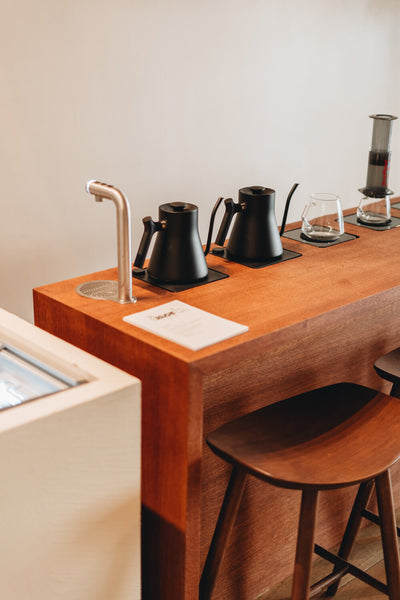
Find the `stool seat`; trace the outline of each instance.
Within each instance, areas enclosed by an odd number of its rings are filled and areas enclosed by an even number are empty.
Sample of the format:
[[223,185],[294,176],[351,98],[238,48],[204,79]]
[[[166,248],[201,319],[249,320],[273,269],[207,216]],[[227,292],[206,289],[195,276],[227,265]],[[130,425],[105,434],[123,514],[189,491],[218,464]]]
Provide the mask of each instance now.
[[[199,600],[210,600],[241,501],[247,476],[253,476],[275,486],[302,491],[291,600],[307,600],[325,590],[328,595],[333,596],[344,573],[350,573],[388,596],[390,600],[400,600],[400,562],[389,468],[400,459],[400,399],[352,383],[341,383],[317,389],[267,406],[224,425],[207,436],[207,443],[215,454],[233,465],[232,471],[203,570],[199,588]],[[320,490],[346,487],[355,484],[360,484],[338,554],[333,554],[314,542],[318,498]],[[381,582],[347,561],[374,486],[376,492],[387,583]],[[310,581],[313,551],[334,564],[333,572],[310,587]]]
[[242,466],[251,474],[276,486],[298,489],[303,489],[308,486],[320,489],[330,489],[350,485],[371,479],[389,468],[400,456],[400,400],[358,385],[344,383],[321,388],[268,406],[222,426],[208,436],[207,442],[216,454],[228,462]]

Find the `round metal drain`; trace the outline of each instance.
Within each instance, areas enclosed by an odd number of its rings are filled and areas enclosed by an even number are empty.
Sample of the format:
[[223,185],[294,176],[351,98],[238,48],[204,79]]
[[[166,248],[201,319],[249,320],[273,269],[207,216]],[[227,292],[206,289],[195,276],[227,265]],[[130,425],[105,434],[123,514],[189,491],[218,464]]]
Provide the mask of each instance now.
[[118,302],[118,282],[109,280],[99,280],[97,281],[86,282],[79,285],[76,289],[77,293],[85,297],[95,299],[110,300]]

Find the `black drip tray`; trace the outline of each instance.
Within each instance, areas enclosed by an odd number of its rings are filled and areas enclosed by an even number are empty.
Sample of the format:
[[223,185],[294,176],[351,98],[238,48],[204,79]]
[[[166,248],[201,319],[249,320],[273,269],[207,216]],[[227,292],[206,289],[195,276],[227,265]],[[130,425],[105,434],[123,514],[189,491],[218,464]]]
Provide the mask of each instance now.
[[178,292],[186,290],[229,277],[229,275],[220,272],[209,268],[207,277],[197,282],[177,284],[160,281],[157,280],[148,275],[147,269],[135,269],[132,270],[132,276],[137,279],[171,292]]
[[212,250],[212,254],[217,256],[222,257],[230,261],[252,268],[256,269],[265,267],[271,265],[280,263],[288,260],[302,256],[301,254],[296,252],[283,249],[283,255],[277,259],[266,261],[241,261],[233,258],[229,253],[226,248],[221,247],[217,247]]
[[358,226],[378,231],[384,231],[399,227],[400,225],[400,219],[392,216],[389,224],[383,225],[369,225],[359,222],[356,214],[352,214],[344,217],[344,221],[348,223],[354,224]]
[[357,238],[358,236],[350,234],[345,233],[341,235],[338,239],[331,241],[318,241],[310,240],[303,236],[301,228],[285,232],[283,237],[286,237],[300,242],[318,247],[323,248],[338,244],[352,240]]

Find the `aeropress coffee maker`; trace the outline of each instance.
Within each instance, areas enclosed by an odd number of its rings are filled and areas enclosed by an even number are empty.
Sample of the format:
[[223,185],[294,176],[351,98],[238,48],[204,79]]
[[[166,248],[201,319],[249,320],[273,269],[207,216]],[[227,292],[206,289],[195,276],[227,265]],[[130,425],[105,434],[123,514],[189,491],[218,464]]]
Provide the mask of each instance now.
[[391,206],[390,197],[394,192],[388,188],[388,182],[391,154],[390,149],[392,122],[398,118],[392,115],[384,114],[369,115],[373,120],[373,126],[371,148],[369,153],[366,186],[358,190],[364,195],[358,206],[356,216],[352,215],[353,219],[348,218],[345,220],[366,227],[384,230],[400,225],[400,219],[391,216]]

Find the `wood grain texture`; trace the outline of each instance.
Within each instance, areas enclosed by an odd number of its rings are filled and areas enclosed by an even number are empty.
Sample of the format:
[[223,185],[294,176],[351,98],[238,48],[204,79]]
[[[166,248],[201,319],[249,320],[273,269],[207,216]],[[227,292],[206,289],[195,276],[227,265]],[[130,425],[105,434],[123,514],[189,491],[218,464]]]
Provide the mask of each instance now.
[[[309,389],[345,380],[388,391],[390,384],[379,379],[372,364],[381,355],[397,347],[400,339],[400,295],[398,261],[400,250],[400,229],[379,232],[346,224],[346,231],[358,235],[358,239],[322,249],[283,238],[284,248],[302,253],[302,257],[261,269],[253,269],[210,255],[207,259],[209,266],[230,274],[228,278],[176,294],[134,280],[134,293],[138,299],[137,304],[125,305],[83,298],[74,291],[79,283],[96,279],[117,279],[116,268],[37,288],[34,292],[35,321],[37,325],[139,377],[143,383],[143,424],[144,600],[166,600],[195,599],[200,574],[227,482],[228,472],[204,445],[204,435],[222,424],[245,413]],[[298,493],[284,490],[260,490],[257,483],[246,487],[243,501],[244,511],[234,529],[215,594],[216,600],[249,600],[284,577],[293,570],[292,559],[299,500]],[[177,299],[207,311],[249,326],[249,332],[195,352],[123,322],[122,317],[173,300]],[[340,539],[354,493],[350,492],[334,494],[335,520],[328,512],[329,503],[321,493],[318,536],[327,547]],[[274,532],[253,527],[254,517],[264,511],[266,522],[274,523]],[[278,539],[275,528],[282,528]]]

